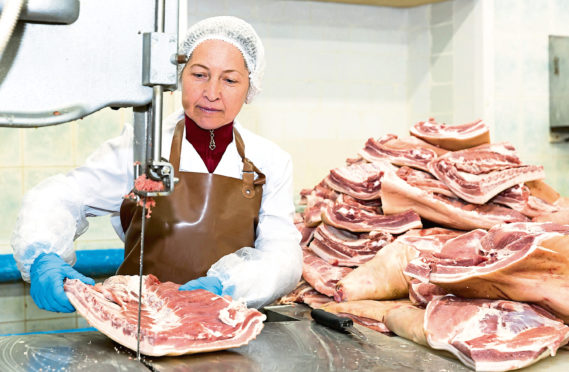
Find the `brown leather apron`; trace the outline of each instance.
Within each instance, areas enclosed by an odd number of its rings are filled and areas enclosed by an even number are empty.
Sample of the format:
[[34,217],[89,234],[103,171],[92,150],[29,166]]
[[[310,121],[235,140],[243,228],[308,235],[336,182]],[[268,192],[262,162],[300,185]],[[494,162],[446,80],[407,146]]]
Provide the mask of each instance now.
[[[262,186],[265,182],[265,175],[258,170],[253,163],[244,156],[244,142],[235,128],[233,132],[237,149],[243,163],[243,179],[239,179],[207,173],[179,172],[180,156],[184,130],[184,120],[176,124],[169,160],[175,171],[175,175],[179,180],[172,194],[155,198],[156,206],[152,208],[151,218],[145,220],[145,235],[143,273],[156,275],[161,281],[170,281],[181,284],[205,275],[210,266],[222,257],[246,246],[253,247],[262,195]],[[120,214],[121,222],[125,236],[125,257],[117,272],[118,275],[139,275],[139,269],[142,207],[137,206],[135,201],[125,199],[121,205]],[[255,171],[259,176],[254,180]]]

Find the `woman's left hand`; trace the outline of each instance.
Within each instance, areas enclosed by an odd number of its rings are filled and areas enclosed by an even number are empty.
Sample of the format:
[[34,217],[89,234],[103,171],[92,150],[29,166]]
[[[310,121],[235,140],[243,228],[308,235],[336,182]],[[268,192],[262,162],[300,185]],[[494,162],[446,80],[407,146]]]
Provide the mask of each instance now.
[[209,291],[214,294],[221,295],[223,290],[223,286],[220,280],[216,277],[205,276],[190,281],[183,285],[179,287],[179,290],[188,290],[203,289]]

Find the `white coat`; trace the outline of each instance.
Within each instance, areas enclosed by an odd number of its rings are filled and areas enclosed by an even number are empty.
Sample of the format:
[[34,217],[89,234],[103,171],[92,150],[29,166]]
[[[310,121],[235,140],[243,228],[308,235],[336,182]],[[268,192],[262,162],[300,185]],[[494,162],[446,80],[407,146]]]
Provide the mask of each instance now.
[[[57,175],[44,180],[26,194],[11,241],[16,262],[24,280],[29,281],[29,271],[34,259],[42,252],[55,252],[71,265],[76,259],[72,241],[87,230],[88,223],[86,217],[103,215],[111,213],[111,222],[120,238],[124,241],[124,233],[120,223],[119,212],[123,197],[133,188],[133,130],[131,125],[126,124],[121,135],[104,143],[87,159],[85,164],[64,175]],[[233,297],[247,302],[248,306],[257,307],[267,304],[292,290],[300,278],[302,271],[302,253],[299,245],[300,235],[293,223],[294,206],[292,200],[292,164],[290,156],[273,143],[247,130],[235,120],[234,126],[244,140],[246,155],[266,176],[256,235],[255,248],[244,247],[214,263],[206,275],[219,277],[225,289],[234,286],[235,290]],[[232,140],[213,174],[242,179],[242,161]],[[207,169],[199,155],[188,141],[183,141],[180,162],[180,171],[207,173]],[[162,156],[168,160],[175,125],[183,116],[183,111],[179,110],[163,122]]]

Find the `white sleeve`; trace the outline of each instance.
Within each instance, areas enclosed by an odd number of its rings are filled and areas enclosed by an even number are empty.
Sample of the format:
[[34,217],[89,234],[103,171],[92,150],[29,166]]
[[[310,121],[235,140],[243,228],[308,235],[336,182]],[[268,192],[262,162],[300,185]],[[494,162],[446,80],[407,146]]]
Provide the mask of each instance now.
[[301,237],[293,222],[294,206],[292,199],[292,162],[289,155],[272,165],[279,171],[274,172],[272,177],[267,176],[267,181],[264,187],[263,197],[260,210],[255,243],[255,248],[247,247],[241,248],[236,252],[223,257],[210,268],[207,275],[219,277],[224,287],[224,292],[230,288],[234,289],[233,298],[245,301],[249,307],[260,307],[271,302],[294,289],[299,280],[302,273],[302,253],[299,243]]
[[30,266],[40,253],[58,253],[67,263],[74,265],[76,258],[73,244],[74,240],[88,229],[87,216],[98,216],[119,211],[123,196],[128,193],[133,183],[133,174],[132,127],[127,124],[119,137],[109,140],[102,145],[87,159],[85,164],[65,174],[58,174],[43,181],[25,194],[11,241],[15,260],[24,280],[29,281]]

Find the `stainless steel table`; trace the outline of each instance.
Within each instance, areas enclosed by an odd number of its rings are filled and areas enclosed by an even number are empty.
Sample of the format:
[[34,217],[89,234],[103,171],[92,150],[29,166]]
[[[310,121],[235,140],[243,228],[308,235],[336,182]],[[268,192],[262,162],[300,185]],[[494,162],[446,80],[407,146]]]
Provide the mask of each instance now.
[[[361,339],[352,335],[340,333],[310,321],[309,308],[303,305],[287,306],[272,306],[265,309],[268,319],[261,334],[246,346],[225,351],[176,357],[144,358],[144,364],[139,363],[132,352],[115,343],[100,332],[59,333],[0,337],[0,371],[177,371],[399,371],[469,371],[461,363],[445,355],[397,337],[390,337],[357,325],[367,339]],[[555,358],[548,358],[526,369],[533,371],[566,371],[569,366],[569,352],[561,349]]]

